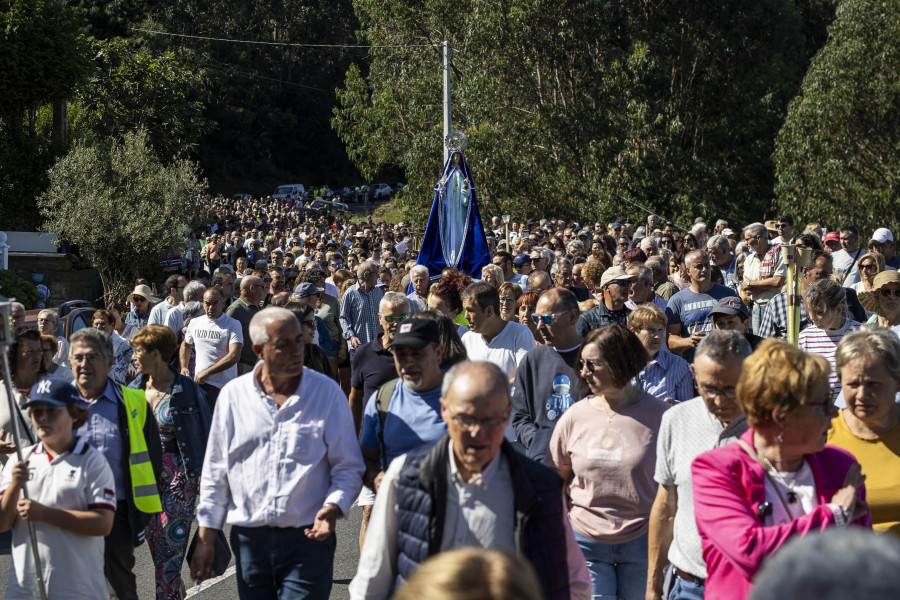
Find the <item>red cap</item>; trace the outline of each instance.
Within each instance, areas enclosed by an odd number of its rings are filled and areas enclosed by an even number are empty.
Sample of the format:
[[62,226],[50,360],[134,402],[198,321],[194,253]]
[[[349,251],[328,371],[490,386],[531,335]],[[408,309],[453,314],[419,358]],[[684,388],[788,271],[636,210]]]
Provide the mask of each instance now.
[[824,239],[825,242],[834,241],[839,241],[839,233],[837,232],[829,232],[825,234]]

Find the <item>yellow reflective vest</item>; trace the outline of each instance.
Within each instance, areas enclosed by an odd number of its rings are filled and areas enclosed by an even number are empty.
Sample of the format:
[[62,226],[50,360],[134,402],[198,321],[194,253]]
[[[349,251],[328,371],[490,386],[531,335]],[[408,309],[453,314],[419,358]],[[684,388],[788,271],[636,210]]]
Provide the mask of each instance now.
[[129,466],[132,488],[132,498],[135,506],[139,511],[150,514],[162,512],[161,503],[157,483],[143,431],[148,406],[144,390],[128,388],[121,385],[127,417],[129,437]]

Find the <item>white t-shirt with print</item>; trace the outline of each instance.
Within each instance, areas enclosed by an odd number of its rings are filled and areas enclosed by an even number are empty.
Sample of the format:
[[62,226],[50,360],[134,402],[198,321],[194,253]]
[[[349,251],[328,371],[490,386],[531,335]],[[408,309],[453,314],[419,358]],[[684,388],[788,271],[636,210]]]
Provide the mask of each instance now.
[[[215,322],[205,315],[190,320],[185,337],[187,343],[193,345],[196,353],[195,375],[218,362],[227,355],[231,344],[243,344],[243,338],[241,325],[239,321],[223,313]],[[204,382],[219,388],[238,376],[236,364],[225,370],[209,376]]]

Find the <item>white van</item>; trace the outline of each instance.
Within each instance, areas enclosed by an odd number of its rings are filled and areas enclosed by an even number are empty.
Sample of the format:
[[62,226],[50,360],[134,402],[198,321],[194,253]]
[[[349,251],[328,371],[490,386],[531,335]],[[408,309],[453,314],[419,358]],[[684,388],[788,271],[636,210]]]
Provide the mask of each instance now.
[[279,186],[271,196],[275,199],[282,199],[288,197],[295,199],[302,197],[305,192],[305,188],[303,184],[285,184]]

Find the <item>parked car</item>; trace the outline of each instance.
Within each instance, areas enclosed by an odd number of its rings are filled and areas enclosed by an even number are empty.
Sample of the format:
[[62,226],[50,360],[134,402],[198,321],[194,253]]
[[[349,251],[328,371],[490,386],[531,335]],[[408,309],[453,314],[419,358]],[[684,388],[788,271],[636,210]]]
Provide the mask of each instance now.
[[[97,309],[92,306],[90,302],[83,300],[75,300],[64,303],[55,309],[59,318],[56,333],[57,336],[61,336],[68,340],[73,333],[81,329],[91,327],[91,318],[93,314]],[[37,329],[37,318],[41,310],[31,310],[26,311],[25,322],[25,326]]]
[[372,188],[372,196],[375,200],[384,199],[389,199],[393,191],[389,185],[382,183],[377,183]]
[[232,196],[232,200],[237,200],[245,202],[253,199],[253,195],[248,193],[237,193]]
[[160,261],[160,264],[164,273],[180,273],[182,270],[182,255],[180,251],[176,251],[168,254],[164,259]]
[[349,208],[347,204],[327,200],[317,199],[307,205],[307,207],[322,214],[334,212],[349,212]]
[[293,199],[301,198],[305,192],[305,188],[303,184],[286,184],[278,186],[271,198],[278,199],[283,199],[289,197]]

